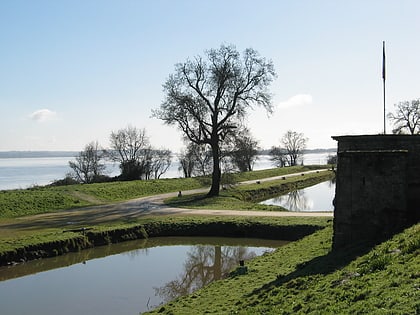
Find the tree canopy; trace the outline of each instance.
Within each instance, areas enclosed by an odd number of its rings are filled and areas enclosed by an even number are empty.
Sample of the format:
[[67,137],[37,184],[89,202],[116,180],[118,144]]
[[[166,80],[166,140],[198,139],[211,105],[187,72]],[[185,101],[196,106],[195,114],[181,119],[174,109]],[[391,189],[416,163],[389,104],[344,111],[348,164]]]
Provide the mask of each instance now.
[[395,105],[395,113],[388,113],[388,118],[393,122],[394,126],[393,133],[396,134],[403,134],[407,132],[410,134],[420,134],[420,99],[416,99],[411,101],[404,101],[399,103]]
[[71,177],[78,182],[83,183],[92,183],[96,181],[99,177],[103,176],[105,169],[104,158],[105,160],[105,151],[101,149],[97,141],[93,141],[86,145],[83,151],[79,152],[79,154],[75,157],[75,161],[69,161],[69,166],[72,170]]
[[284,135],[281,141],[286,151],[288,158],[288,162],[291,167],[297,165],[299,159],[303,153],[303,151],[306,147],[307,139],[304,134],[288,130]]
[[231,147],[228,154],[232,160],[232,162],[239,171],[242,172],[252,171],[254,164],[257,159],[259,146],[257,140],[253,138],[248,128],[243,128],[239,132],[235,134],[232,140]]
[[303,154],[306,147],[307,139],[304,134],[289,130],[283,136],[281,140],[282,146],[280,147],[272,147],[270,151],[271,161],[278,167],[282,167],[287,165],[292,166],[297,165],[298,161]]
[[126,180],[146,179],[155,178],[160,178],[168,169],[171,163],[172,155],[170,150],[164,149],[157,150],[152,148],[149,142],[149,138],[146,134],[146,130],[137,128],[129,125],[125,128],[112,132],[110,137],[111,149],[108,154],[112,160],[120,163],[121,174],[119,179]]
[[220,156],[220,145],[238,126],[246,115],[248,110],[257,104],[272,113],[271,96],[267,88],[274,78],[275,74],[273,63],[263,58],[253,49],[249,48],[245,50],[241,56],[233,45],[222,45],[217,49],[211,49],[205,52],[204,56],[198,56],[193,59],[175,65],[175,72],[171,74],[163,86],[165,98],[159,109],[154,111],[153,115],[169,125],[176,125],[190,141],[199,145],[204,144],[210,146],[213,160],[212,185],[208,195],[214,196],[219,194],[221,177]]

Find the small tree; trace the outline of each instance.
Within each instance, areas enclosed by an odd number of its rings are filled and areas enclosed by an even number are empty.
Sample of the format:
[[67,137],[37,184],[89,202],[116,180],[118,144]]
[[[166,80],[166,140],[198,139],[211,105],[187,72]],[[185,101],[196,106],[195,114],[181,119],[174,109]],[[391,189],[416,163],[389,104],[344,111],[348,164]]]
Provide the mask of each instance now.
[[206,52],[205,57],[199,56],[193,59],[176,65],[175,73],[171,75],[164,85],[165,100],[161,105],[159,110],[154,111],[154,116],[162,120],[167,124],[177,126],[190,141],[198,145],[204,145],[210,147],[212,159],[212,184],[208,196],[215,196],[219,194],[221,177],[221,145],[229,134],[237,127],[244,118],[248,110],[255,105],[260,105],[271,113],[272,107],[270,100],[271,96],[268,92],[267,88],[275,76],[275,72],[272,62],[260,57],[254,49],[246,49],[241,57],[235,47],[222,45],[219,49],[212,49]]
[[168,149],[162,149],[158,150],[152,150],[150,164],[150,173],[152,174],[153,178],[158,179],[168,170],[171,164],[172,158],[172,152]]
[[277,167],[282,167],[286,166],[288,162],[286,150],[279,147],[273,146],[270,151],[269,153],[271,162]]
[[181,156],[182,160],[180,161],[182,169],[184,170],[184,174],[188,171],[190,176],[206,176],[211,174],[212,164],[212,158],[211,151],[207,150],[206,145],[199,145],[195,143],[191,142],[187,147],[185,154]]
[[403,134],[407,132],[412,135],[415,134],[420,134],[420,99],[416,99],[411,101],[404,101],[399,103],[395,105],[395,113],[388,113],[388,118],[393,122],[394,126],[393,133],[396,134]]
[[289,130],[286,132],[281,141],[286,152],[287,159],[290,166],[294,166],[297,165],[299,159],[303,154],[303,150],[306,148],[307,138],[304,137],[304,134]]
[[328,155],[327,160],[327,164],[337,164],[337,155]]
[[232,147],[228,155],[231,157],[233,163],[241,173],[242,172],[252,171],[254,164],[258,157],[258,141],[253,138],[248,128],[245,128],[234,134],[232,142]]
[[187,149],[182,151],[179,157],[179,161],[180,165],[179,167],[179,171],[182,171],[185,178],[189,178],[192,177],[196,162],[194,158],[194,152],[187,147]]
[[112,160],[120,163],[121,175],[121,179],[126,180],[142,179],[148,170],[150,161],[150,150],[149,140],[144,129],[139,129],[129,125],[125,128],[111,133],[110,139],[111,149],[109,155]]
[[75,180],[81,183],[92,183],[101,176],[102,176],[105,169],[105,165],[103,162],[105,154],[104,155],[104,150],[100,148],[98,142],[92,142],[86,145],[83,151],[79,152],[78,156],[76,156],[75,161],[69,161],[69,165],[72,170],[71,175]]

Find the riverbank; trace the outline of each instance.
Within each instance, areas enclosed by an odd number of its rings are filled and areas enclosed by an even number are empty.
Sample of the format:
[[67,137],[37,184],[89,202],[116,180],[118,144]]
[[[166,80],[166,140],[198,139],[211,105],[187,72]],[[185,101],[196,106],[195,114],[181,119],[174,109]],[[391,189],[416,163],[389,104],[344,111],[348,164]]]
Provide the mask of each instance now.
[[233,271],[227,279],[217,281],[194,293],[163,305],[146,314],[238,314],[242,315],[267,314],[420,314],[420,273],[418,267],[420,263],[420,224],[415,225],[374,248],[353,247],[331,252],[332,224],[300,240],[288,244],[267,255],[256,258],[246,264],[247,273]]
[[[0,190],[7,190],[48,185],[55,181],[63,179],[71,170],[69,166],[68,162],[73,160],[77,156],[79,152],[50,152],[52,151],[40,152],[35,151],[29,152],[0,152]],[[336,149],[318,150],[311,152],[305,152],[303,161],[305,165],[321,164],[326,164],[329,155],[336,155]],[[177,178],[182,177],[182,173],[179,169],[179,162],[176,153],[169,169],[160,178]],[[274,167],[271,161],[269,155],[259,155],[252,169],[256,170],[267,169]],[[120,175],[119,164],[111,161],[105,161],[105,175],[112,177]]]
[[322,217],[316,218],[305,218],[287,217],[272,219],[264,217],[255,217],[247,218],[223,216],[192,216],[152,217],[137,220],[131,223],[120,223],[94,226],[89,228],[71,228],[64,230],[56,229],[44,234],[40,233],[16,239],[14,243],[3,241],[0,246],[0,265],[11,265],[24,262],[29,260],[52,257],[93,247],[132,240],[168,236],[208,236],[231,237],[261,238],[279,240],[294,241],[325,227],[331,219]]
[[[142,180],[122,182],[99,183],[82,185],[83,184],[52,187],[35,187],[28,189],[10,190],[0,191],[0,218],[10,218],[54,212],[60,210],[77,209],[89,206],[111,204],[144,197],[167,193],[197,189],[207,189],[211,182],[210,177],[196,177],[192,178],[166,179],[142,181]],[[232,180],[235,183],[246,181],[256,181],[261,179],[279,176],[293,176],[303,172],[308,172],[328,169],[327,165],[320,166],[299,166],[270,169],[234,174]]]
[[[135,199],[127,202],[43,213],[15,218],[5,218],[0,221],[0,257],[3,264],[59,255],[67,252],[124,240],[147,237],[148,233],[143,231],[138,227],[151,217],[162,216],[190,216],[195,215],[212,216],[216,223],[217,217],[224,216],[254,217],[258,216],[262,217],[267,216],[295,217],[301,215],[282,211],[260,211],[264,210],[285,210],[278,207],[257,205],[251,202],[243,202],[235,198],[229,204],[231,208],[220,210],[209,210],[216,208],[208,204],[206,208],[192,209],[175,208],[164,204],[163,199],[176,195],[178,193],[170,193]],[[277,178],[258,185],[258,188],[264,189],[265,185],[283,185],[289,186],[303,185],[302,181],[306,180],[313,184],[316,178],[320,181],[325,180],[324,175],[331,176],[330,172],[326,170],[295,174],[285,174],[288,170],[282,170],[283,176],[287,179],[282,179],[276,184]],[[227,202],[224,197],[211,198],[213,205]],[[272,173],[265,170],[260,172],[255,172],[254,177]],[[332,213],[320,213],[320,217],[331,217]],[[180,233],[184,230],[188,233],[188,224],[180,229]],[[31,197],[36,196],[36,192],[28,191]],[[200,189],[191,191],[189,193],[204,192]],[[315,212],[304,216],[319,216]],[[101,237],[101,232],[104,228],[107,232]],[[210,233],[216,236],[218,229]],[[162,181],[163,187],[167,187],[166,182]],[[197,236],[204,236],[197,230]],[[152,187],[152,191],[160,189]],[[247,185],[241,185],[242,190]],[[44,194],[49,190],[42,190]],[[248,178],[252,174],[246,174]],[[94,185],[88,188],[93,189]],[[42,198],[42,194],[37,197]],[[243,207],[245,203],[248,207]],[[174,234],[172,236],[182,235]],[[154,236],[162,236],[158,234]]]
[[[86,209],[85,214],[78,209],[37,215],[37,220],[32,220],[35,216],[1,219],[0,253],[20,251],[35,258],[44,252],[34,250],[39,245],[47,246],[45,252],[54,255],[91,246],[155,235],[178,233],[183,236],[189,230],[192,236],[197,233],[229,233],[236,237],[268,235],[272,229],[272,237],[292,237],[297,239],[272,253],[254,259],[247,263],[247,273],[233,271],[228,279],[218,281],[199,291],[159,307],[152,313],[173,314],[202,314],[206,313],[221,314],[351,314],[355,313],[420,314],[420,275],[418,269],[420,254],[420,224],[416,225],[397,235],[392,239],[374,248],[346,248],[341,251],[331,252],[332,218],[315,216],[309,217],[233,217],[217,215],[209,215],[200,209],[187,209],[182,213],[173,212],[155,216],[149,212],[157,209],[149,202],[143,210],[133,211],[134,203],[125,203],[123,218],[111,208],[103,214],[103,208]],[[86,226],[84,221],[68,221],[69,218],[89,218],[97,223]],[[289,214],[283,211],[255,211],[263,216],[269,214]],[[202,211],[201,216],[192,216],[190,211]],[[101,217],[108,217],[109,221],[101,222]]]

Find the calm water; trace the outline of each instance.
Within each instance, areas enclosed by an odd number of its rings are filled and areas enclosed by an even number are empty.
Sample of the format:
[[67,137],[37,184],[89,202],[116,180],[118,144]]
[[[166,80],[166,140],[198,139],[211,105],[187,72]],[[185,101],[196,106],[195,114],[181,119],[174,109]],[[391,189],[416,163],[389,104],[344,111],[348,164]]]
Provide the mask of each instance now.
[[200,238],[156,238],[156,239],[132,241],[69,254],[59,257],[34,261],[12,267],[0,267],[0,313],[9,315],[26,314],[36,315],[97,314],[128,314],[132,315],[152,309],[179,296],[187,294],[213,281],[224,277],[237,266],[240,260],[246,260],[284,245],[288,242],[255,239]]
[[[25,158],[0,158],[0,190],[11,189],[27,188],[34,185],[46,185],[55,180],[64,178],[67,173],[71,170],[68,165],[68,161],[75,160],[71,157],[67,156],[65,157],[47,157]],[[304,164],[326,164],[328,153],[321,153],[317,154],[306,154],[304,157]],[[167,172],[161,178],[176,178],[183,175],[178,171],[179,164],[176,157],[175,157],[171,166]],[[255,165],[254,170],[273,168],[268,156],[260,156]],[[114,176],[119,175],[119,170],[118,165],[108,162],[106,174],[110,176]]]
[[304,189],[294,191],[287,194],[263,201],[262,204],[274,205],[281,206],[291,211],[334,211],[333,202],[332,204],[335,194],[335,182],[327,181]]

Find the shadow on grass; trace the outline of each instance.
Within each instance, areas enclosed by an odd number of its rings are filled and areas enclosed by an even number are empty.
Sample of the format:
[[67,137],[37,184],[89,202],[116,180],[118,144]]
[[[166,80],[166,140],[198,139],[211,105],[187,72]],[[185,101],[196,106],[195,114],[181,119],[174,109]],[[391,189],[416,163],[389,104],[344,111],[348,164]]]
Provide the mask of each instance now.
[[179,197],[174,197],[164,201],[167,206],[174,207],[178,207],[178,208],[194,206],[207,204],[209,200],[210,201],[212,197],[208,197],[206,194],[194,194],[190,195],[187,195]]
[[153,214],[160,215],[167,215],[161,205],[151,201],[133,201],[117,204],[94,206],[54,212],[24,217],[16,218],[11,222],[0,225],[1,229],[8,229],[12,230],[16,229],[35,230],[47,228],[66,228],[88,226],[93,224],[97,224],[117,221],[128,222],[132,221],[140,217]]
[[309,261],[297,265],[296,270],[286,275],[278,275],[276,280],[266,284],[247,295],[247,297],[256,296],[260,297],[269,291],[284,284],[301,277],[305,277],[313,275],[326,275],[332,273],[341,268],[347,265],[356,258],[368,253],[374,246],[374,244],[362,244],[345,248],[338,250],[331,251],[326,255],[317,257]]

